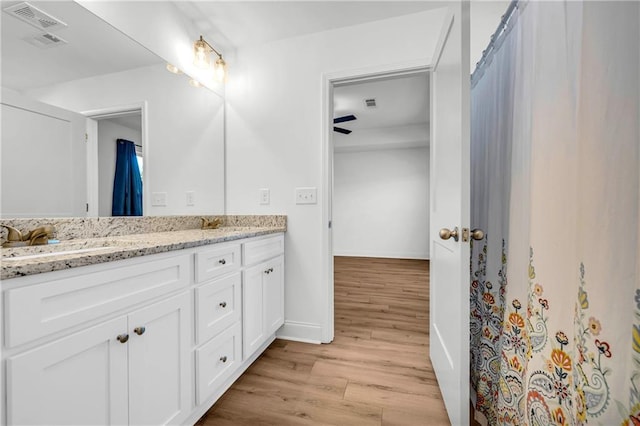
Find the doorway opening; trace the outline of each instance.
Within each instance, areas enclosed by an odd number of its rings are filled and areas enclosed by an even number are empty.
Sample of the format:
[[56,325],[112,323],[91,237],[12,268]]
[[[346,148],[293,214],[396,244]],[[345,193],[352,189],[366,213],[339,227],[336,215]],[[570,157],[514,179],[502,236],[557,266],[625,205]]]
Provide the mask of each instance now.
[[112,216],[113,190],[116,162],[117,139],[123,139],[134,142],[137,163],[143,185],[143,215],[148,207],[148,191],[144,188],[148,183],[148,169],[145,165],[147,158],[148,148],[146,126],[146,103],[91,111],[83,113],[87,116],[87,179],[88,185],[87,201],[87,216],[93,217],[100,216]]
[[429,256],[429,127],[430,114],[429,71],[425,65],[412,68],[338,78],[328,80],[327,96],[330,110],[326,121],[332,124],[328,130],[325,169],[328,230],[325,237],[327,279],[330,288],[328,321],[330,329],[323,341],[330,342],[334,336],[336,295],[334,285],[334,256],[345,258],[365,257],[370,258],[427,260]]

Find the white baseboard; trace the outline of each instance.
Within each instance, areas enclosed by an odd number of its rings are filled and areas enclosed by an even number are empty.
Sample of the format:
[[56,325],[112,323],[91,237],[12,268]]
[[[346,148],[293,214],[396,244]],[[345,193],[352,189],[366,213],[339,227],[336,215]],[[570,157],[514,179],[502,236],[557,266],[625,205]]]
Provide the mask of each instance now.
[[276,336],[280,339],[296,341],[308,343],[320,344],[322,341],[322,327],[317,324],[306,323],[290,321],[285,321],[285,324],[277,331]]
[[425,260],[429,260],[429,253],[427,252],[420,253],[414,252],[384,252],[372,250],[357,250],[353,251],[349,250],[334,250],[333,256],[358,257],[366,257],[387,258],[410,259]]

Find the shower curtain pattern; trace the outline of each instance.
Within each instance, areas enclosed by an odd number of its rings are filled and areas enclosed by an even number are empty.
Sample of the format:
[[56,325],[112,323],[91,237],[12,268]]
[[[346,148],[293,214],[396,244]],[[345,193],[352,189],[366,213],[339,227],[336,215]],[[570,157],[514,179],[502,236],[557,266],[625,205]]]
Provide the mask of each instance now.
[[476,407],[491,425],[640,425],[640,67],[640,3],[631,2],[521,2],[516,16],[497,43],[492,57],[472,82],[472,225],[486,231],[485,239],[471,245],[471,316],[471,383],[477,394]]

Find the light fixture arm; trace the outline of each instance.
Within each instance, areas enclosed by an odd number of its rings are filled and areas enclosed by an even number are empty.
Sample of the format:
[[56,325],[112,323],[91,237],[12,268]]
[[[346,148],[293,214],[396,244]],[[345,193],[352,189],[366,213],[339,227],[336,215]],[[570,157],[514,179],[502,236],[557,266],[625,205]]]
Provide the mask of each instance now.
[[220,58],[218,59],[222,59],[222,54],[220,53],[211,45],[204,39],[202,35],[200,35],[200,37],[199,41],[200,41],[207,45],[211,50],[213,52]]

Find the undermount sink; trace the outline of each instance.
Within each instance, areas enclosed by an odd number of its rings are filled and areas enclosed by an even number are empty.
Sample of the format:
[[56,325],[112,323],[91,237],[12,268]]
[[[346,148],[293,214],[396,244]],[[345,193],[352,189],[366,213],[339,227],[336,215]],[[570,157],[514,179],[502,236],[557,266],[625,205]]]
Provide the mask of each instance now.
[[75,242],[64,242],[57,244],[8,248],[2,248],[2,262],[20,261],[23,260],[45,258],[49,257],[79,254],[103,251],[111,250],[120,246],[117,242],[108,240],[96,239],[98,240],[87,240]]
[[14,253],[13,255],[7,256],[6,257],[3,253],[2,262],[13,261],[17,261],[47,257],[66,255],[77,254],[92,252],[110,249],[113,249],[114,247],[107,246],[105,247],[98,247],[78,249],[70,249],[54,251],[42,253],[29,254],[29,253],[22,254],[18,254]]

